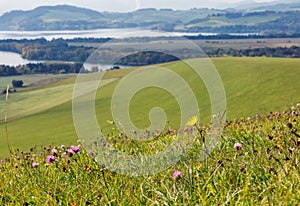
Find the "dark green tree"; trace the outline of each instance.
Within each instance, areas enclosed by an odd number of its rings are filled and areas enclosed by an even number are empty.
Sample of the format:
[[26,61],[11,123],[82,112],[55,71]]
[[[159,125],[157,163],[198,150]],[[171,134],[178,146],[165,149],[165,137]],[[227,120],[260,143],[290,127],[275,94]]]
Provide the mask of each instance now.
[[22,87],[24,83],[22,80],[13,80],[12,83],[13,87],[18,88]]

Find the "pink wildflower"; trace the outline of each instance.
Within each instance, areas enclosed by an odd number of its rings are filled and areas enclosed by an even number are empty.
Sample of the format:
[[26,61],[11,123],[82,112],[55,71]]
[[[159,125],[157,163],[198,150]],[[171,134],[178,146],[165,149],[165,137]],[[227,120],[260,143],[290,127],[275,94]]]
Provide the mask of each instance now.
[[239,143],[235,143],[234,145],[234,149],[238,150],[242,150],[242,145]]
[[37,168],[39,165],[39,163],[35,162],[33,162],[32,165],[32,167]]
[[175,170],[172,176],[172,177],[174,180],[178,178],[178,177],[182,177],[184,175],[179,171]]
[[46,163],[49,163],[57,161],[53,155],[48,155],[46,158]]
[[71,149],[68,149],[67,152],[68,156],[71,157],[76,153]]
[[78,146],[71,146],[71,149],[75,152],[73,153],[79,154],[80,152],[80,147]]

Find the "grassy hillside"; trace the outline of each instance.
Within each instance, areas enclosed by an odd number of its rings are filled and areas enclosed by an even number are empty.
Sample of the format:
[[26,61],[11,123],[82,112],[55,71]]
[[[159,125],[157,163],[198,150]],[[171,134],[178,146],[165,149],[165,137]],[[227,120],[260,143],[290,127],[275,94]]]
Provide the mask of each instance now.
[[[266,114],[270,111],[282,111],[299,101],[300,91],[300,86],[298,83],[300,79],[299,59],[252,58],[251,58],[215,58],[213,61],[223,81],[227,97],[227,118],[231,120],[235,118],[253,116],[257,113]],[[10,95],[9,100],[10,104],[8,113],[13,119],[9,120],[8,127],[10,144],[17,148],[27,149],[35,145],[62,144],[75,144],[77,140],[72,119],[72,104],[70,98],[72,94],[71,85],[75,78],[40,87]],[[140,127],[145,127],[149,124],[148,115],[151,108],[155,106],[160,106],[164,108],[168,114],[170,122],[168,126],[176,128],[178,124],[179,109],[174,98],[164,91],[156,89],[144,89],[133,98],[130,106],[131,110],[131,119]],[[131,69],[125,69],[123,70],[106,72],[107,83],[98,92],[96,96],[96,111],[99,123],[105,132],[111,132],[111,125],[107,123],[107,120],[112,120],[110,109],[110,99],[115,86],[120,82],[117,79],[121,78],[133,70]],[[180,62],[166,64],[166,67],[171,69],[176,72],[188,82],[198,100],[201,116],[201,120],[204,124],[208,123],[210,116],[210,106],[207,92],[203,84],[197,76],[192,72],[188,70],[184,64]],[[0,148],[0,158],[8,154],[5,139],[4,127],[2,123],[0,126],[1,135]],[[2,94],[1,99],[1,115],[4,119],[4,97]],[[29,98],[22,103],[16,103],[21,98]],[[35,103],[31,106],[31,99]],[[13,118],[18,116],[18,120]]]
[[[49,146],[33,148],[28,152],[17,150],[7,159],[0,161],[0,205],[7,205],[157,205],[298,205],[300,201],[299,150],[300,141],[299,132],[295,132],[300,126],[300,104],[283,112],[269,114],[265,116],[258,116],[245,120],[232,121],[225,126],[221,142],[206,161],[201,161],[199,155],[202,151],[203,138],[199,134],[195,136],[195,142],[191,150],[175,165],[162,172],[152,175],[133,177],[112,172],[107,166],[92,160],[89,153],[82,148],[67,146]],[[123,145],[136,149],[137,153],[150,154],[153,149],[144,145],[136,144],[126,140]],[[155,141],[157,146],[164,145],[164,141],[174,140],[174,134],[165,133]],[[207,127],[199,127],[199,129],[209,131]],[[116,140],[123,140],[115,136]]]

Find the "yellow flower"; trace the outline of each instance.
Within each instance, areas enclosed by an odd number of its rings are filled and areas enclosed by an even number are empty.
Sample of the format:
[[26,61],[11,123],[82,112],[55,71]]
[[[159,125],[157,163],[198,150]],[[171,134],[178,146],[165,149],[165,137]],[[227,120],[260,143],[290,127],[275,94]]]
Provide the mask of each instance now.
[[193,116],[187,123],[188,126],[192,126],[196,125],[198,121],[198,117],[197,116]]
[[194,169],[196,171],[200,170],[202,168],[202,164],[197,165]]

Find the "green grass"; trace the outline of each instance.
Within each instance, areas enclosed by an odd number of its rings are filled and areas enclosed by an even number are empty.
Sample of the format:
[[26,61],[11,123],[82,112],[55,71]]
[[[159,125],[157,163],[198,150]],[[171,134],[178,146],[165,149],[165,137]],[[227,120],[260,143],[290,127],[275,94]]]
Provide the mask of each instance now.
[[[299,149],[300,141],[298,129],[300,125],[300,105],[281,113],[272,113],[265,116],[252,117],[247,119],[228,122],[224,128],[221,142],[204,162],[198,159],[202,149],[203,139],[198,133],[195,137],[195,142],[190,150],[177,164],[162,172],[149,176],[133,177],[112,172],[104,165],[92,161],[91,155],[81,148],[80,154],[69,155],[70,147],[62,148],[58,146],[35,147],[27,152],[15,150],[10,157],[0,161],[0,205],[7,205],[156,205],[298,205],[300,200]],[[135,143],[124,137],[114,136],[116,142],[110,146],[116,148],[118,143],[123,143],[123,147],[136,148],[137,153],[152,153],[153,148],[144,144]],[[165,142],[172,140],[174,134],[164,133],[154,141],[157,146],[165,146]],[[46,164],[46,156],[53,154],[56,161]],[[235,142],[242,145],[241,151],[234,148]],[[209,131],[208,127],[198,126],[199,130]],[[175,171],[180,172],[181,177],[172,177]],[[32,163],[39,163],[38,167],[33,167]]]
[[[9,104],[7,108],[5,105],[5,95],[1,95],[0,110],[0,116],[4,116],[5,113],[8,109],[8,119],[14,119],[38,113],[72,100],[73,90],[73,86],[74,78],[68,78],[68,79],[57,82],[47,85],[42,86],[37,88],[31,88],[30,90],[21,92],[14,93],[9,95]],[[109,78],[111,79],[106,79],[102,81],[102,85],[108,84],[116,80],[116,78]]]
[[38,85],[42,84],[44,82],[53,82],[61,80],[65,78],[68,78],[75,75],[70,74],[66,74],[54,75],[49,74],[47,75],[42,74],[40,75],[28,75],[16,76],[4,77],[0,77],[0,88],[7,88],[5,87],[9,84],[11,86],[12,86],[11,84],[12,80],[21,80],[24,82],[24,86],[29,86],[33,84]]
[[[236,118],[243,117],[252,116],[258,112],[262,114],[266,114],[270,111],[283,111],[299,101],[300,88],[299,81],[300,80],[299,59],[254,58],[216,58],[212,60],[216,66],[223,81],[227,98],[227,119],[231,120]],[[9,120],[8,124],[10,144],[16,148],[27,149],[35,145],[46,145],[52,143],[56,145],[63,144],[75,144],[77,140],[72,118],[72,107],[71,100],[67,101],[71,96],[71,86],[74,78],[58,82],[15,94],[9,96],[10,109],[8,113],[13,119]],[[168,112],[170,123],[167,125],[176,128],[179,120],[178,116],[179,112],[178,106],[173,98],[165,92],[160,90],[145,89],[133,97],[130,107],[131,117],[134,123],[141,127],[146,127],[149,123],[148,115],[151,108],[156,105],[163,107]],[[115,78],[121,78],[131,72],[132,68],[118,71],[111,71],[106,74],[107,79],[113,78],[114,81],[104,86],[96,95],[96,110],[99,123],[105,132],[111,132],[111,126],[105,121],[112,120],[110,109],[111,95],[115,87],[120,81]],[[208,123],[210,116],[210,105],[207,92],[203,84],[197,76],[186,68],[183,63],[178,62],[166,64],[166,65],[185,79],[189,84],[198,99],[202,123]],[[8,156],[3,123],[0,127],[2,141],[0,141],[0,157]],[[1,99],[1,116],[5,110],[4,97],[2,94]],[[28,98],[21,106],[21,97]]]

